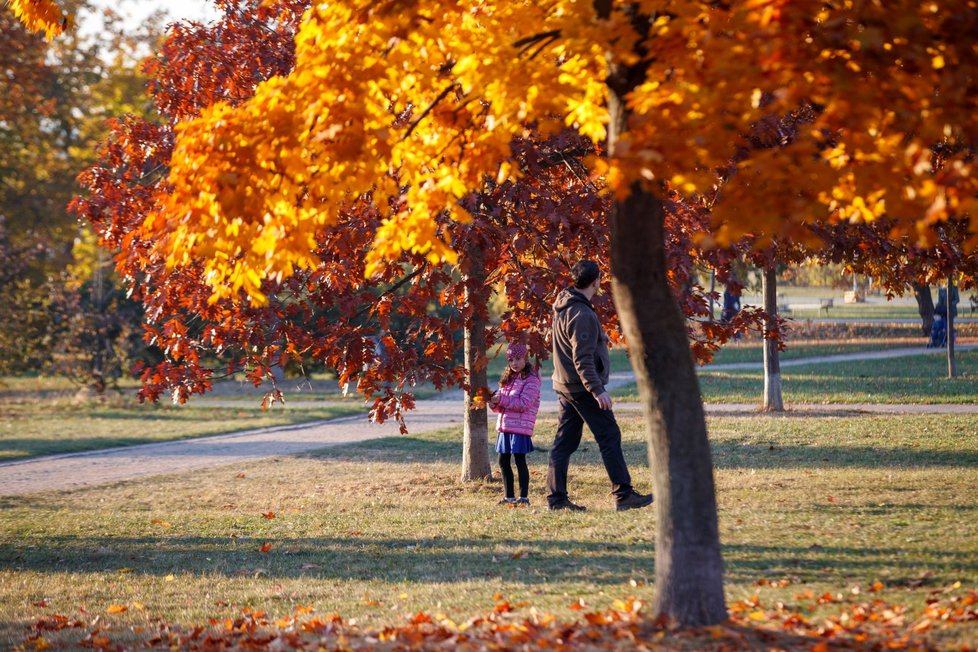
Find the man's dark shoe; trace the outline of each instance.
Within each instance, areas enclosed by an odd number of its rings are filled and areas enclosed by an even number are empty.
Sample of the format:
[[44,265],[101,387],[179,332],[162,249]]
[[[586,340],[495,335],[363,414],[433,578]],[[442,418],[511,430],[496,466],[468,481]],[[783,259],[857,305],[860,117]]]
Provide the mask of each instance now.
[[563,510],[582,512],[586,511],[586,507],[574,503],[569,500],[566,500],[555,503],[550,503],[548,508],[552,511]]
[[623,511],[645,507],[653,503],[654,498],[652,494],[644,495],[633,491],[623,498],[617,500],[616,511]]

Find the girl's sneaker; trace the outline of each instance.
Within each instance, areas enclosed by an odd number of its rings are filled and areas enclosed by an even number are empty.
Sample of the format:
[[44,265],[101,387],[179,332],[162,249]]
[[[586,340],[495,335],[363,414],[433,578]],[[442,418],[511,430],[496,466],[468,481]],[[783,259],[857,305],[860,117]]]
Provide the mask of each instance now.
[[505,497],[499,501],[496,505],[505,506],[512,506],[517,504],[517,500],[518,499],[514,498]]
[[524,506],[528,507],[530,506],[530,502],[528,498],[526,497],[520,497],[520,498],[516,500],[516,506]]

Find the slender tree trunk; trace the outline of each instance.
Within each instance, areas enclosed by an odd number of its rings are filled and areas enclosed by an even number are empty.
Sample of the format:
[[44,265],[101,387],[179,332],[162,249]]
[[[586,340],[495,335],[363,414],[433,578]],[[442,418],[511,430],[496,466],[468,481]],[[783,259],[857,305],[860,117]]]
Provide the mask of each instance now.
[[710,279],[709,302],[709,306],[710,320],[712,323],[715,319],[714,306],[714,296],[716,280],[716,270],[711,269]]
[[914,295],[918,306],[918,313],[921,318],[921,324],[923,335],[929,337],[933,326],[934,318],[934,304],[929,285],[914,282],[912,285],[914,291]]
[[90,384],[98,399],[103,400],[107,387],[107,370],[109,343],[105,332],[108,327],[106,323],[106,298],[108,293],[105,283],[109,261],[104,249],[99,247],[97,251],[92,280],[92,304],[89,309],[93,315],[93,320],[95,328],[94,347],[92,362]]
[[954,284],[953,275],[949,275],[947,279],[947,348],[948,378],[956,378],[956,368],[954,338],[954,309],[953,296]]
[[466,305],[475,306],[470,319],[466,322],[464,334],[464,361],[469,388],[465,393],[464,400],[462,481],[489,479],[492,475],[488,449],[488,426],[487,409],[484,397],[479,397],[479,392],[487,387],[487,346],[485,337],[487,294],[485,290],[486,271],[484,265],[484,257],[481,250],[471,250],[466,253],[464,276],[466,284]]
[[763,351],[764,367],[764,395],[763,410],[768,411],[784,412],[781,382],[779,352],[776,341],[766,336],[774,326],[773,319],[777,314],[777,289],[776,272],[774,267],[770,267],[763,270],[762,281],[763,309],[772,317],[771,321],[766,320],[764,325],[765,335]]
[[[643,408],[656,496],[655,614],[668,616],[687,626],[714,624],[727,619],[723,587],[723,568],[718,529],[713,468],[701,397],[682,314],[667,281],[663,201],[635,182],[627,199],[616,202],[610,213],[613,289],[619,319],[628,343]],[[621,99],[625,93],[616,87],[609,103],[612,119],[609,127],[608,150],[611,155],[626,123],[626,109]]]

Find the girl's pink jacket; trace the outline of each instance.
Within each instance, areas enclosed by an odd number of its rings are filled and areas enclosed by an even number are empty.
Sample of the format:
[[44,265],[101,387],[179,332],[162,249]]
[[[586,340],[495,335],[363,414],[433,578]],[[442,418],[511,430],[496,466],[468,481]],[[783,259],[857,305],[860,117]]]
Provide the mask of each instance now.
[[517,375],[506,386],[499,388],[499,403],[490,409],[498,413],[497,424],[497,431],[532,436],[534,429],[536,416],[540,405],[541,379],[538,372],[531,372],[525,379]]

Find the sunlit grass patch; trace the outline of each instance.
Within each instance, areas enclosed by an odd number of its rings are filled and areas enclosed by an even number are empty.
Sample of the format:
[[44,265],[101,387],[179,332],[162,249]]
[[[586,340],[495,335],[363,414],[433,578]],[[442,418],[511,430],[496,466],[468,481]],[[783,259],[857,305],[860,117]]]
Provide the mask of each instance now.
[[[545,511],[546,453],[531,453],[531,509],[498,508],[499,483],[459,483],[461,433],[452,431],[379,439],[296,457],[235,464],[211,470],[66,492],[6,498],[0,501],[0,600],[7,614],[0,636],[7,645],[17,644],[37,619],[59,613],[90,623],[96,615],[118,641],[144,641],[157,618],[189,627],[239,618],[245,610],[260,610],[275,619],[309,606],[319,618],[335,612],[367,629],[403,624],[419,612],[441,614],[457,623],[495,609],[497,592],[525,615],[531,611],[577,619],[581,600],[588,610],[609,608],[629,596],[650,600],[654,578],[654,510],[616,513],[596,445],[587,435],[571,466],[571,497],[591,508],[584,515]],[[973,529],[975,510],[969,497],[978,477],[975,425],[967,417],[850,415],[816,418],[754,416],[710,418],[729,599],[796,605],[798,594],[843,596],[816,607],[824,614],[872,597],[922,609],[931,592],[961,582],[964,588],[978,586],[978,538]],[[639,490],[652,487],[640,421],[623,417],[626,455]],[[545,418],[538,427],[538,444],[548,445],[555,422]],[[53,632],[54,640],[75,641],[82,631]]]
[[[781,360],[792,360],[810,357],[834,355],[920,346],[925,343],[923,338],[912,339],[908,338],[882,338],[878,339],[818,341],[789,341],[786,350],[780,352]],[[750,363],[761,363],[763,359],[762,343],[756,341],[734,342],[727,343],[715,354],[711,364]]]
[[45,400],[10,403],[0,406],[0,461],[18,460],[43,455],[93,450],[122,446],[198,437],[275,426],[323,420],[364,412],[362,406],[275,406],[264,412],[257,403],[231,407],[191,405],[136,404],[132,401],[105,405],[95,403],[75,404],[69,401]]
[[[978,401],[978,350],[957,352],[957,378],[947,379],[947,360],[943,352],[884,359],[821,363],[783,367],[781,373],[783,396],[786,403],[799,403],[966,404]],[[704,401],[723,403],[761,403],[763,389],[763,373],[761,369],[710,370],[704,367],[698,371],[700,387]],[[612,392],[617,401],[639,400],[633,384],[618,388]]]

